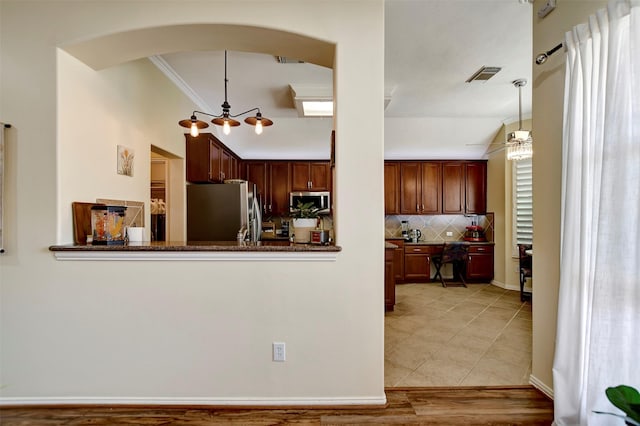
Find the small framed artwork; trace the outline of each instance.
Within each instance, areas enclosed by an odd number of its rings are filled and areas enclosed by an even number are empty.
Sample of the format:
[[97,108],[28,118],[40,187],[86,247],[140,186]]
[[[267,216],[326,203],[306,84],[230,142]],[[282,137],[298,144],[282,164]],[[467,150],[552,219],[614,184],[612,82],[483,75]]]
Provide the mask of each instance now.
[[123,175],[132,177],[133,175],[134,157],[135,159],[134,151],[130,148],[121,145],[117,145],[117,173]]

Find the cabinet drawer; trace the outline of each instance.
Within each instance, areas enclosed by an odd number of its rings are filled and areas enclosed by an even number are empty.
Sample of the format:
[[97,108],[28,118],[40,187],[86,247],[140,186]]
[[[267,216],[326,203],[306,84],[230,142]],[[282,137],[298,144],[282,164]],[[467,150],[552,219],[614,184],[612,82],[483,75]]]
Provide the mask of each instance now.
[[470,245],[468,248],[468,252],[471,253],[493,253],[494,247],[493,245]]
[[405,245],[404,248],[405,254],[431,254],[440,253],[443,247],[439,245],[434,246],[432,245]]

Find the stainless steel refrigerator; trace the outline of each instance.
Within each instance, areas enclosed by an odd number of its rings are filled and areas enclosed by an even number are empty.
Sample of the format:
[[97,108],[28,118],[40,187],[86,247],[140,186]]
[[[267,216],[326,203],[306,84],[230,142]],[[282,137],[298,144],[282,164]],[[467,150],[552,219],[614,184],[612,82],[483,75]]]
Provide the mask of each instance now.
[[187,241],[237,241],[239,237],[246,241],[259,241],[262,221],[260,199],[255,183],[245,182],[240,182],[216,184],[187,184]]

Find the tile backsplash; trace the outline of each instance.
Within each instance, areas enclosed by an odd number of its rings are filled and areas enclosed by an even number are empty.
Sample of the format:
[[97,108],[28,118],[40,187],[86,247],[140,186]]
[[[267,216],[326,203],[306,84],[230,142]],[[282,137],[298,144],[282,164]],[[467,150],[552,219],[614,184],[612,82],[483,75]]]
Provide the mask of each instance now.
[[[494,213],[486,213],[486,215],[475,215],[471,216],[457,215],[389,215],[385,217],[385,238],[401,238],[401,222],[405,220],[408,221],[409,229],[419,229],[422,234],[421,241],[455,241],[462,240],[467,226],[471,226],[474,219],[477,225],[484,227],[487,241],[493,241],[494,217]],[[451,232],[453,236],[447,236],[447,232]]]

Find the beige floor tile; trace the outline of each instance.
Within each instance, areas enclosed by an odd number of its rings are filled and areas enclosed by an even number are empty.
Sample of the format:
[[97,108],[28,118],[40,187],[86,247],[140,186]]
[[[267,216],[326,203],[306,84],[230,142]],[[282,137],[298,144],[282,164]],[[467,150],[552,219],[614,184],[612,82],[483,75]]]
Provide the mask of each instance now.
[[519,293],[487,284],[443,288],[437,283],[400,284],[396,288],[397,311],[385,314],[385,386],[447,386],[470,385],[506,385],[527,384],[531,373],[531,313],[530,304],[519,302]]
[[471,370],[471,366],[466,363],[448,359],[442,360],[436,359],[430,362],[422,364],[415,372],[427,378],[428,382],[425,386],[457,386],[462,380]]
[[531,351],[516,349],[510,347],[506,347],[498,344],[494,344],[489,348],[484,356],[485,358],[494,360],[498,363],[505,362],[520,366],[527,367],[531,365]]
[[485,304],[478,303],[474,301],[465,300],[465,301],[459,304],[453,308],[450,312],[463,313],[470,314],[475,316],[483,311],[487,308],[487,305]]
[[402,379],[413,372],[413,371],[405,367],[398,366],[390,362],[385,361],[384,382],[386,386],[398,386],[398,382]]
[[479,361],[473,368],[473,371],[483,374],[488,374],[497,376],[501,378],[506,382],[502,384],[516,384],[520,382],[524,374],[527,370],[528,366],[523,366],[509,363],[504,361],[498,362],[494,359],[482,357]]

